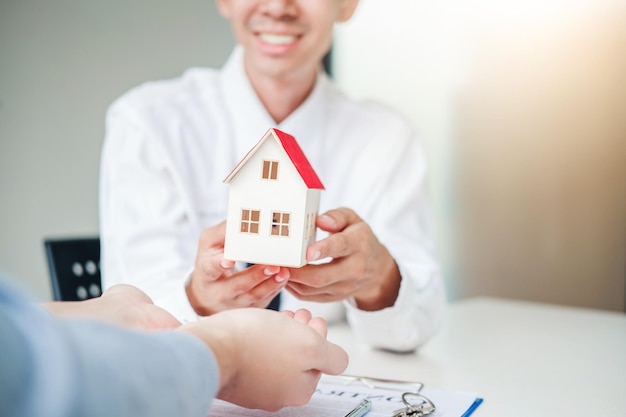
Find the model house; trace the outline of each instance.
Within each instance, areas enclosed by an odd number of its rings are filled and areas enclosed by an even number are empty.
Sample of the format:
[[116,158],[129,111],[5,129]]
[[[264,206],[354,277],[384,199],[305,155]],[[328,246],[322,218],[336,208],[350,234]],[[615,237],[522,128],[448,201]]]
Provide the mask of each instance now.
[[229,260],[260,264],[294,267],[300,267],[306,264],[306,247],[315,240],[315,221],[319,206],[321,190],[325,189],[294,137],[277,129],[269,129],[266,133],[223,181],[230,185],[224,257]]

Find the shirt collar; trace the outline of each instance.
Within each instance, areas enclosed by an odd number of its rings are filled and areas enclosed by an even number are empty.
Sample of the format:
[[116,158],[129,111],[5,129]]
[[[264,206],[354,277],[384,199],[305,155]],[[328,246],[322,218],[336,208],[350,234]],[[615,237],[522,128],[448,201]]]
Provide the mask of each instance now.
[[227,113],[231,119],[231,127],[237,155],[242,158],[250,150],[269,128],[276,127],[294,136],[308,157],[316,159],[319,147],[315,145],[321,143],[326,124],[326,106],[330,93],[331,83],[323,72],[319,71],[313,91],[300,106],[281,123],[277,125],[264,107],[253,88],[245,73],[243,62],[243,50],[242,46],[236,46],[222,70],[221,75],[221,84],[223,91],[223,101],[227,109]]

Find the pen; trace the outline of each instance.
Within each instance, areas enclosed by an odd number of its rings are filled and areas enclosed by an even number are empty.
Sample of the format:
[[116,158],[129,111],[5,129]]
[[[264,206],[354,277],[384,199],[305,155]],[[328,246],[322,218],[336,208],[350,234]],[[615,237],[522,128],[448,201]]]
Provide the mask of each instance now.
[[371,407],[371,401],[368,399],[364,399],[352,410],[344,417],[361,417],[363,416],[370,411]]

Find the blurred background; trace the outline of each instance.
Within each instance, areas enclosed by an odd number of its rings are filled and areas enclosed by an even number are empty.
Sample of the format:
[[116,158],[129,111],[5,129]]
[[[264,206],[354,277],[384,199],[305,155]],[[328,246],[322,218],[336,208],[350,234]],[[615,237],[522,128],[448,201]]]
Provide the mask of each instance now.
[[[415,124],[424,142],[431,166],[430,189],[434,210],[436,235],[450,300],[483,295],[622,311],[626,308],[626,5],[623,0],[384,0],[362,0],[353,19],[338,28],[331,58],[333,76],[345,93],[355,98],[379,100],[401,112]],[[213,1],[137,0],[133,1],[3,0],[0,4],[0,268],[40,301],[52,298],[42,242],[44,238],[98,235],[98,172],[106,107],[120,94],[144,81],[177,76],[191,66],[222,66],[234,43],[228,25],[219,17]]]

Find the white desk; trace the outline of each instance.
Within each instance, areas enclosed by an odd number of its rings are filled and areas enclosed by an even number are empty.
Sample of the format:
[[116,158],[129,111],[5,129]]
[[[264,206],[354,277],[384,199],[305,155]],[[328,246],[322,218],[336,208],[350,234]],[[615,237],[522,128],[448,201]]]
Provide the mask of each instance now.
[[475,413],[476,417],[604,416],[611,417],[626,416],[626,314],[490,298],[478,298],[450,304],[445,325],[438,334],[415,354],[396,354],[372,349],[353,339],[351,331],[345,324],[329,327],[329,339],[342,346],[351,355],[347,374],[384,378],[422,381],[429,387],[478,392],[485,400]]

